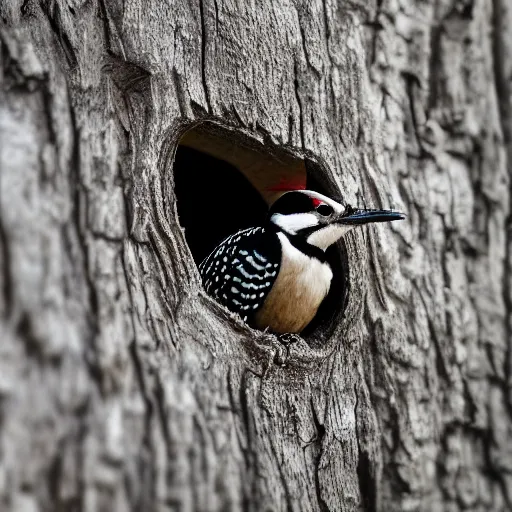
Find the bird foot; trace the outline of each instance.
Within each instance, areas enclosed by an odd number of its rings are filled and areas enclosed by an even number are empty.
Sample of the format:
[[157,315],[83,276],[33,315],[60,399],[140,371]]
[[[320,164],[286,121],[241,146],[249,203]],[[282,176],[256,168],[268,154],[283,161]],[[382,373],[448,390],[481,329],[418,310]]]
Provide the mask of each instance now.
[[294,333],[283,333],[285,334],[280,334],[278,337],[279,341],[284,345],[288,347],[290,345],[297,342],[301,339],[299,335]]
[[289,357],[290,345],[300,340],[300,336],[296,334],[292,333],[285,333],[277,336],[280,343],[280,349],[278,350],[274,359],[276,363],[280,366],[286,366],[286,363]]

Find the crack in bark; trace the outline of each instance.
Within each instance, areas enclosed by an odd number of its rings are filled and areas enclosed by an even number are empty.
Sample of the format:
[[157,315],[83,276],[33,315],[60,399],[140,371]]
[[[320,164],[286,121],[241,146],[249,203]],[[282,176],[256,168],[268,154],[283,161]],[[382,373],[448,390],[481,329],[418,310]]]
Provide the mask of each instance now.
[[407,71],[402,71],[402,75],[406,82],[406,89],[409,105],[409,109],[411,113],[411,117],[416,143],[419,149],[419,154],[414,156],[420,158],[425,157],[426,153],[424,147],[420,131],[420,125],[416,108],[415,93],[414,89],[417,87],[421,88],[421,83],[417,75]]
[[269,442],[271,449],[271,451],[277,463],[276,465],[278,472],[279,478],[281,482],[285,495],[286,504],[286,508],[287,512],[293,512],[294,510],[291,494],[287,480],[286,476],[282,468],[284,464],[277,459],[279,459],[275,444],[269,436]]
[[[203,447],[199,450],[189,450],[190,467],[194,470],[190,472],[191,480],[190,489],[197,489],[198,476],[202,476],[204,482],[208,482],[209,467],[207,458],[207,454],[206,443],[207,445],[206,435],[204,427],[201,423],[197,413],[194,413],[192,419],[192,430],[195,435],[194,444]],[[192,495],[193,505],[192,510],[201,510],[201,501],[199,492],[193,492]],[[197,475],[194,469],[198,470],[203,474]]]
[[217,0],[213,0],[215,15],[215,24],[216,32],[218,33],[219,12],[218,2]]
[[[158,412],[158,417],[160,421],[160,425],[168,452],[172,444],[172,438],[171,434],[167,420],[167,412],[165,406],[165,392],[160,375],[157,375],[155,379],[155,386],[156,408]],[[172,461],[172,454],[168,454],[170,455]]]
[[510,493],[507,488],[507,482],[505,481],[503,473],[497,468],[496,468],[491,456],[493,442],[492,435],[490,432],[486,435],[482,435],[482,441],[485,447],[483,454],[488,472],[489,477],[492,477],[499,486],[501,490],[501,493],[506,503],[509,510],[512,510],[512,501],[510,498]]
[[301,22],[302,21],[300,17],[299,10],[297,12],[299,19],[298,27],[300,32],[301,44],[304,55],[305,61],[309,69],[311,69],[318,80],[322,80],[322,74],[310,61],[307,49],[306,42],[305,32]]
[[238,122],[241,127],[245,127],[247,124],[243,119],[238,111],[235,104],[233,103],[231,106],[230,110],[233,114],[235,118]]
[[327,4],[326,0],[322,0],[321,4],[322,6],[323,21],[325,30],[325,38],[326,50],[327,56],[332,66],[332,61],[329,49],[330,30],[329,25],[329,19],[327,13]]
[[[65,57],[70,68],[74,68],[79,64],[72,44],[68,36],[63,29],[64,25],[61,18],[59,3],[55,1],[48,4],[41,0],[39,3],[41,10],[46,16],[49,22],[50,27],[55,34]],[[53,5],[53,9],[49,7]]]
[[[359,426],[357,421],[358,415],[359,399],[359,395],[357,391],[357,384],[354,384],[355,403],[354,408],[354,413],[356,420],[356,424],[355,433],[358,451],[358,458],[357,471],[359,487],[363,509],[366,512],[377,512],[377,499],[375,487],[375,482],[370,468],[371,462],[368,453],[362,448],[359,433]],[[370,421],[367,417],[366,420]]]
[[212,114],[212,107],[211,103],[209,90],[207,82],[206,63],[206,49],[207,45],[206,30],[206,22],[204,10],[204,4],[205,0],[199,0],[200,19],[201,29],[201,73],[206,102],[207,103],[208,111]]
[[[108,52],[117,56],[116,49],[123,61],[126,61],[126,54],[123,42],[118,30],[114,19],[108,9],[106,0],[98,0],[100,15],[103,20],[105,43]],[[117,46],[114,44],[117,43]]]
[[105,2],[105,0],[98,0],[99,16],[102,21],[103,29],[103,34],[105,39],[104,43],[107,51],[112,51],[112,47],[109,26],[109,19]]
[[[509,211],[505,221],[505,276],[512,274],[512,174],[511,170],[512,160],[512,86],[510,85],[512,77],[505,76],[503,67],[503,60],[510,57],[507,53],[507,49],[500,39],[500,35],[504,29],[503,26],[508,20],[501,16],[502,10],[501,0],[493,0],[493,29],[492,51],[496,92],[498,103],[498,119],[500,123],[506,150],[509,175]],[[505,375],[512,380],[512,278],[504,278],[503,291],[503,298],[506,312],[505,331],[508,342],[506,349]],[[510,415],[512,415],[512,383],[504,382],[507,407]],[[512,69],[512,62],[509,67]]]
[[154,407],[149,395],[144,375],[144,371],[141,359],[138,352],[136,336],[136,329],[134,316],[136,312],[133,295],[127,270],[127,265],[125,249],[121,253],[123,275],[125,278],[127,291],[131,312],[130,316],[133,335],[133,338],[128,348],[130,356],[132,360],[139,385],[140,391],[144,400],[145,408],[144,418],[145,424],[143,444],[145,445],[149,453],[153,454],[154,452],[149,434],[151,418],[153,414]]
[[[245,395],[247,387],[247,379],[250,374],[255,375],[251,370],[245,369],[242,373],[239,386],[233,374],[233,369],[231,366],[227,373],[227,390],[232,414],[239,417],[243,428],[245,426],[246,434],[245,438],[241,434],[241,429],[235,428],[236,437],[240,451],[244,458],[245,467],[248,475],[246,479],[242,479],[242,482],[249,482],[248,486],[243,486],[242,498],[243,510],[251,510],[256,494],[256,476],[254,468],[257,468],[255,457],[256,452],[251,448],[253,435],[250,425],[250,405]],[[236,399],[235,390],[237,390],[238,396]]]
[[326,430],[324,425],[320,421],[317,415],[315,407],[313,402],[313,398],[311,396],[310,400],[310,404],[312,413],[313,422],[315,427],[317,431],[317,436],[314,443],[318,443],[319,448],[317,457],[315,463],[315,469],[314,473],[315,477],[315,489],[318,502],[320,508],[320,512],[329,512],[330,510],[322,495],[320,483],[319,470],[320,461],[323,453],[322,447],[323,439],[325,438]]
[[171,297],[175,305],[177,301],[178,293],[177,283],[173,277],[177,275],[174,259],[170,257],[161,236],[162,234],[156,226],[154,221],[150,224],[153,229],[149,229],[148,237],[150,246],[155,257],[154,259],[158,264],[160,272],[159,273],[163,278],[165,282],[161,282],[162,288],[171,292]]
[[[451,290],[452,285],[450,273],[447,266],[447,256],[450,251],[449,248],[450,236],[453,231],[447,227],[444,215],[440,215],[445,235],[443,238],[444,242],[443,249],[440,260],[445,289]],[[444,314],[446,333],[446,338],[452,340],[453,338],[453,326],[451,309],[445,300],[444,310]],[[453,198],[453,184],[448,172],[448,177]],[[450,201],[452,218],[454,218],[453,201]],[[448,365],[451,361],[446,361]]]
[[437,335],[436,329],[433,321],[430,316],[426,301],[423,296],[419,287],[418,284],[413,281],[412,283],[420,299],[425,310],[428,325],[432,340],[433,340],[436,351],[436,363],[439,374],[446,382],[450,382],[450,377],[449,366],[448,362],[445,357],[444,353],[442,349],[441,343]]
[[246,394],[248,386],[248,376],[253,373],[248,369],[243,371],[240,379],[239,398],[241,418],[246,428],[246,434],[247,448],[241,452],[243,452],[246,466],[249,474],[250,488],[249,495],[244,497],[244,503],[249,504],[253,501],[256,495],[256,477],[253,468],[257,468],[257,453],[253,446],[254,440],[253,442],[254,433],[251,427],[251,419],[250,406],[247,399]]
[[304,150],[306,150],[305,137],[304,129],[303,108],[302,101],[300,97],[299,91],[298,70],[297,62],[295,60],[294,67],[294,87],[295,95],[299,110],[299,129],[302,148]]
[[429,86],[428,95],[426,103],[428,113],[435,107],[436,100],[438,97],[438,89],[436,81],[437,79],[437,68],[439,65],[441,52],[440,49],[440,43],[442,31],[442,24],[441,26],[436,18],[437,4],[439,3],[435,1],[434,12],[434,18],[432,21],[430,33],[430,52],[428,62],[429,68],[428,72],[429,82]]
[[181,82],[177,69],[173,66],[172,73],[172,79],[175,87],[177,100],[178,100],[179,107],[182,115],[185,116],[187,109],[187,102]]
[[145,405],[145,412],[144,416],[145,428],[143,444],[147,446],[149,453],[154,453],[149,435],[151,418],[153,416],[154,406],[149,396],[145,379],[144,378],[144,370],[141,359],[138,352],[136,338],[134,337],[129,345],[129,353],[133,363],[139,386]]
[[[46,86],[42,88],[43,101],[42,101],[47,128],[48,134],[48,141],[52,146],[57,147],[57,135],[55,130],[52,112],[52,108],[53,96],[49,89],[50,88]],[[56,165],[58,165],[58,158],[56,161]]]
[[[81,181],[80,170],[81,163],[80,156],[80,130],[77,121],[75,112],[70,104],[69,109],[72,130],[75,135],[71,157],[70,170],[71,181],[74,185],[72,205],[72,209],[70,213],[70,218],[75,226],[77,242],[80,245],[83,256],[81,263],[83,275],[88,293],[89,305],[90,310],[88,311],[87,320],[90,331],[90,336],[86,348],[86,355],[85,359],[93,378],[97,380],[98,384],[101,390],[103,381],[98,360],[98,353],[97,340],[99,332],[99,300],[94,280],[90,273],[91,271],[91,265],[89,257],[89,247],[86,238],[86,231],[82,223],[83,219],[88,217],[83,211],[87,209],[87,201],[84,197],[84,191],[80,189],[82,185]],[[87,351],[88,346],[91,350]],[[68,90],[68,98],[70,94]]]
[[373,31],[371,39],[370,48],[370,54],[368,60],[369,64],[368,66],[369,70],[376,62],[377,48],[377,38],[380,31],[384,29],[383,24],[379,20],[382,10],[383,0],[377,0],[376,3],[375,17],[373,21],[369,21],[363,24],[366,26],[372,27]]
[[[7,235],[2,220],[3,217],[0,213],[0,260],[2,268],[3,268],[1,286],[2,284],[2,292],[4,304],[2,305],[4,310],[3,314],[7,319],[11,315],[14,303],[14,298],[13,285],[11,271],[11,258],[8,245]],[[0,206],[1,208],[1,201]]]

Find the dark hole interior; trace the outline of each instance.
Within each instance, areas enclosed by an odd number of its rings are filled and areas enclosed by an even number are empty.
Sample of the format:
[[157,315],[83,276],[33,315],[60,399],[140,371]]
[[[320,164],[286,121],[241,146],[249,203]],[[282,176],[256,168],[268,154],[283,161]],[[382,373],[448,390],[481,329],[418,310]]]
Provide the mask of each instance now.
[[179,145],[177,150],[174,165],[175,188],[178,201],[178,212],[180,223],[184,229],[187,242],[197,265],[226,237],[241,229],[261,225],[267,212],[267,205],[259,193],[237,168],[226,162],[210,155],[188,147]]
[[[179,221],[185,232],[185,237],[197,266],[225,237],[241,229],[261,225],[269,208],[260,194],[236,167],[225,161],[186,146],[179,145],[176,152],[174,164],[174,177]],[[326,255],[333,269],[333,279],[329,294],[323,302],[316,316],[302,334],[307,337],[320,328],[321,337],[328,336],[334,327],[336,319],[343,307],[346,287],[345,278],[342,271],[343,251],[340,245],[334,245],[327,250]],[[314,175],[308,172],[307,179],[307,188],[329,195]]]

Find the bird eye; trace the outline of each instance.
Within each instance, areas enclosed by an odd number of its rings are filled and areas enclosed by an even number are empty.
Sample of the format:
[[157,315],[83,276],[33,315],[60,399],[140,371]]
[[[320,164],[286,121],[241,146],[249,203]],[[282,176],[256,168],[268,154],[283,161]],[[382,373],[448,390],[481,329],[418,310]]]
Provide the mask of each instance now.
[[320,215],[325,216],[330,216],[333,212],[334,211],[332,207],[324,203],[321,203],[316,209],[316,210]]

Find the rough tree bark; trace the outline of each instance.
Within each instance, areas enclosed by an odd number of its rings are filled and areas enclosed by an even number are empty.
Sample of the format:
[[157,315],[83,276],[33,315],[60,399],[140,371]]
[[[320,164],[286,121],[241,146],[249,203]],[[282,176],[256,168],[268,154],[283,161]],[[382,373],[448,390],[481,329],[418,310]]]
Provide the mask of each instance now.
[[[117,511],[132,510],[503,511],[512,509],[512,241],[508,221],[512,151],[512,10],[509,0],[337,1],[118,0],[0,0],[0,199],[0,509],[8,511]],[[273,148],[282,148],[316,162],[328,183],[349,202],[407,210],[408,221],[361,231],[346,238],[350,284],[344,314],[328,339],[297,342],[286,354],[274,337],[250,331],[204,295],[176,214],[172,164],[177,141],[187,128],[208,119]]]

